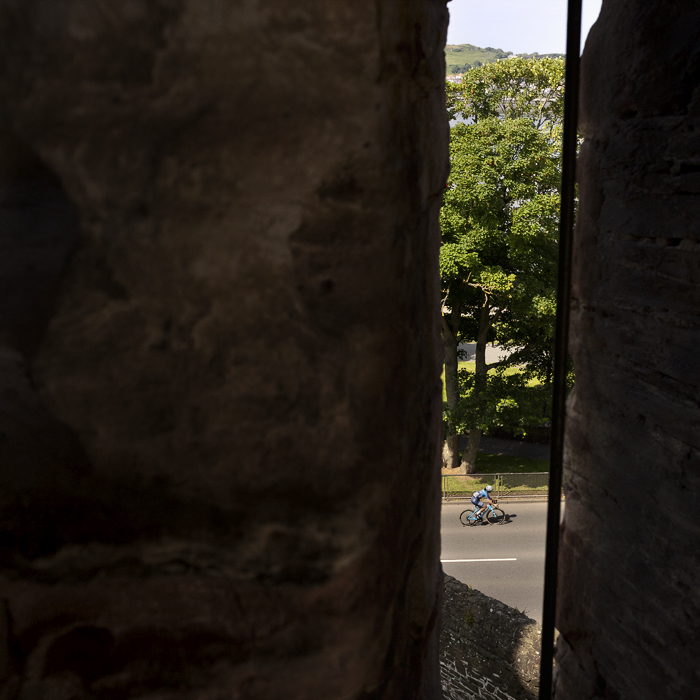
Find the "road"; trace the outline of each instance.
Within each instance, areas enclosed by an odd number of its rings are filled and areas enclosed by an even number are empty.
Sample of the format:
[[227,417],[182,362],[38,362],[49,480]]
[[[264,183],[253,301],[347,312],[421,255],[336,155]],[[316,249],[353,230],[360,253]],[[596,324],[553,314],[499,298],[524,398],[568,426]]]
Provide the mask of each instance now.
[[[502,525],[478,525],[463,528],[458,519],[460,513],[470,505],[468,501],[461,503],[442,503],[442,549],[441,558],[445,573],[471,585],[482,592],[524,612],[530,617],[541,623],[544,569],[546,518],[547,502],[502,504],[502,508],[508,517]],[[474,561],[452,561],[448,560],[478,560]],[[483,561],[490,559],[499,561]]]

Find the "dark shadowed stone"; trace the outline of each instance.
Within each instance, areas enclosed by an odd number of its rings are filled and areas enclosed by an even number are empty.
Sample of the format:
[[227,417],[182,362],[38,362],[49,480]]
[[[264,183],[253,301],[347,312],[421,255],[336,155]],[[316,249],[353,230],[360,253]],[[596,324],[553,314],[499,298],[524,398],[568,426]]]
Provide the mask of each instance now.
[[566,507],[561,553],[556,694],[557,700],[698,697],[700,682],[700,638],[697,633],[700,600],[698,551],[700,547],[700,403],[700,263],[700,5],[690,0],[668,3],[633,0],[607,0],[584,52],[581,127],[584,136],[579,175],[581,203],[576,233],[572,331],[576,386],[570,405],[565,470]]
[[437,633],[440,606],[438,445],[441,420],[438,341],[437,218],[447,163],[443,49],[447,17],[444,0],[228,3],[217,0],[131,0],[112,4],[88,0],[0,0],[0,141],[7,165],[2,181],[0,290],[0,554],[4,608],[0,669],[7,697],[58,698],[438,698]]
[[541,638],[541,627],[523,613],[446,575],[440,657],[444,700],[533,700],[538,697]]

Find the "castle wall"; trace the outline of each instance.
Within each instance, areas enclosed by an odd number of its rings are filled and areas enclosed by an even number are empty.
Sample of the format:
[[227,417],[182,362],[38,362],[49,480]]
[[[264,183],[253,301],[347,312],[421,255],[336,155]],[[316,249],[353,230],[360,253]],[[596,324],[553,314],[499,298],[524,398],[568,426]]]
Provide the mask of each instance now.
[[579,163],[580,209],[575,238],[572,335],[576,382],[568,419],[564,477],[566,498],[559,581],[557,674],[555,683],[556,699],[698,697],[700,646],[696,625],[700,610],[699,512],[700,500],[700,363],[700,238],[700,8],[691,0],[668,3],[634,0],[605,0],[600,19],[590,34],[583,56],[581,130],[585,139]]
[[447,170],[447,125],[444,109],[445,2],[438,0],[221,2],[217,0],[132,0],[118,3],[77,0],[1,1],[0,6],[0,127],[6,159],[1,234],[16,264],[2,266],[2,286],[15,301],[0,312],[1,556],[0,677],[5,697],[60,698],[439,698],[438,664],[440,363],[438,332],[437,215]]

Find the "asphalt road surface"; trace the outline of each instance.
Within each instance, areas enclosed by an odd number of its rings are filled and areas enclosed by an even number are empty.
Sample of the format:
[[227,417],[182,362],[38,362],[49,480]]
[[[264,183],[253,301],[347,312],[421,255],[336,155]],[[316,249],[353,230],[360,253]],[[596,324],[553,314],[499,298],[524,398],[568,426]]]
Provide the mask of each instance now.
[[527,503],[504,503],[500,506],[507,516],[502,525],[476,525],[472,527],[463,527],[459,521],[459,514],[472,504],[467,501],[460,503],[442,503],[442,559],[444,572],[482,592],[524,612],[530,617],[541,623],[544,573],[546,519],[547,502]]

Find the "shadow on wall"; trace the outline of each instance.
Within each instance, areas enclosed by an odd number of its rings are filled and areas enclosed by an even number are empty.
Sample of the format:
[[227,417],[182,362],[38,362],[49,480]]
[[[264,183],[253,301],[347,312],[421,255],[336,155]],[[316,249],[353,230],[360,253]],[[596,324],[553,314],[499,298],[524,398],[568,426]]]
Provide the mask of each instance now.
[[539,668],[541,641],[541,626],[523,613],[446,575],[445,582],[440,656],[442,685],[445,700],[536,700],[539,692]]
[[0,135],[0,343],[30,358],[35,351],[50,317],[60,277],[78,238],[78,223],[75,211],[54,174],[47,169],[29,148],[8,134]]
[[[44,405],[32,382],[30,365],[51,316],[63,272],[78,239],[78,220],[74,209],[56,178],[30,149],[5,132],[0,135],[0,388],[0,464],[12,466],[0,470],[0,549],[21,550],[31,557],[35,551],[51,551],[51,543],[36,537],[37,517],[26,512],[27,495],[32,494],[40,504],[45,502],[44,517],[50,517],[52,492],[58,479],[75,478],[86,468],[86,460],[74,436]],[[62,464],[72,466],[73,476],[60,468]]]

